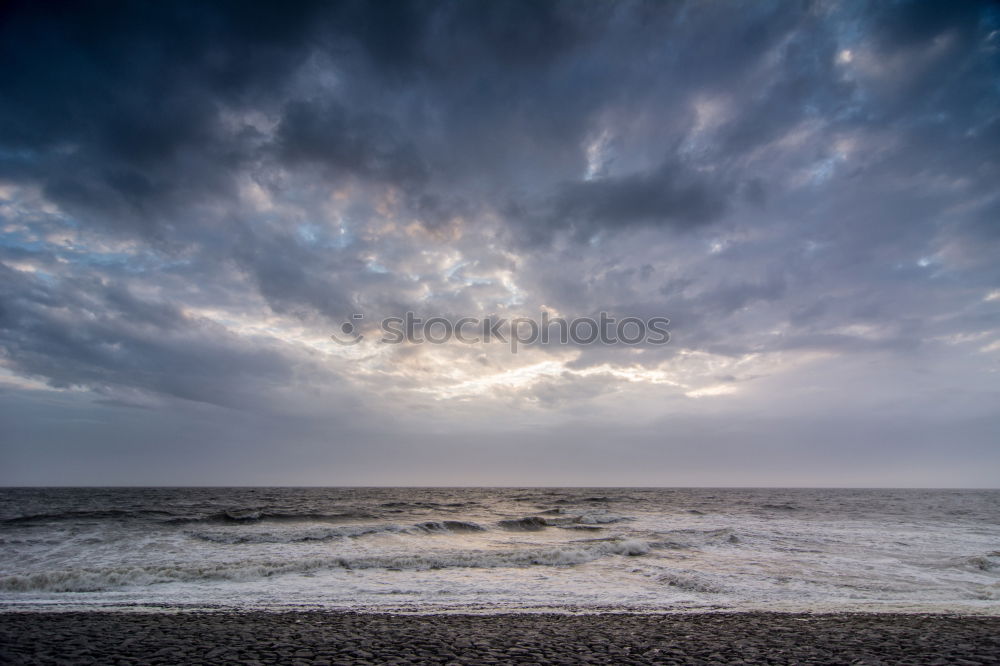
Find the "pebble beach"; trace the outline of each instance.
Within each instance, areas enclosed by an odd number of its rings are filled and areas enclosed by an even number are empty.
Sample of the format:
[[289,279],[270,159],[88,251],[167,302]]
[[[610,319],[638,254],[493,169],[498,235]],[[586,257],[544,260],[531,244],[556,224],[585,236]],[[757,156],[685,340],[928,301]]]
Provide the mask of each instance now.
[[1000,617],[904,614],[787,614],[783,613],[591,614],[398,615],[300,611],[292,612],[40,612],[0,614],[0,664],[197,664],[202,663],[281,664],[736,664],[994,664],[1000,662]]

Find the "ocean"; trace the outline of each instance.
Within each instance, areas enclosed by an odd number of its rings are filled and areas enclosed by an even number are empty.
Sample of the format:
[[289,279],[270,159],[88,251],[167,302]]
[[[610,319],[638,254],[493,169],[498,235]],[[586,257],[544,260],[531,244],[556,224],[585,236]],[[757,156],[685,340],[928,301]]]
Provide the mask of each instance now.
[[669,612],[728,610],[848,611],[937,611],[996,614],[1000,612],[1000,490],[917,490],[609,488],[0,488],[0,609],[273,609],[310,608],[408,612],[498,612],[527,610]]

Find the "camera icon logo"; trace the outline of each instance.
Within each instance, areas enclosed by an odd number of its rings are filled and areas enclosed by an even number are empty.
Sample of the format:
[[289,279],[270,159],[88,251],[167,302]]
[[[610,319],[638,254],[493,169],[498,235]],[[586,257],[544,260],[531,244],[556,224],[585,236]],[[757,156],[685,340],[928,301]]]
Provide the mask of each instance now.
[[[349,346],[359,343],[365,336],[357,332],[355,325],[351,322],[344,322],[340,327],[343,336],[334,333],[330,335],[330,338],[339,344]],[[364,314],[352,314],[352,320],[359,320],[363,319]]]

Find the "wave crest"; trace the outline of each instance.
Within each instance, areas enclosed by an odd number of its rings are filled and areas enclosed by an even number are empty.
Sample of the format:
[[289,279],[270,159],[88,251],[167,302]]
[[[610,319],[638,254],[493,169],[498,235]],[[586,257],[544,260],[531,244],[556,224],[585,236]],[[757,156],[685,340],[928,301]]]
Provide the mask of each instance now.
[[11,592],[49,591],[54,592],[94,592],[115,588],[178,582],[217,581],[246,581],[286,574],[303,574],[332,569],[366,569],[421,570],[452,568],[498,568],[544,566],[570,566],[593,561],[608,556],[641,556],[649,552],[649,544],[638,540],[626,539],[583,544],[579,543],[557,547],[503,551],[459,551],[431,554],[405,554],[373,556],[311,558],[293,561],[244,561],[201,566],[157,566],[67,570],[21,575],[0,576],[0,591]]

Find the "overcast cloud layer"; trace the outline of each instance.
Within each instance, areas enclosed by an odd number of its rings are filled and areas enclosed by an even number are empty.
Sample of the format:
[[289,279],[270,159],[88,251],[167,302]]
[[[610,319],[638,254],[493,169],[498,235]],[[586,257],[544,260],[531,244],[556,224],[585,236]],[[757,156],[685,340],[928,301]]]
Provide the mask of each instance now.
[[[1000,9],[988,2],[812,3],[453,2],[16,3],[1,11],[0,31],[0,484],[813,485],[998,486],[1000,474]],[[594,316],[670,317],[671,343],[662,346],[538,345],[511,354],[506,344],[382,345],[370,326],[409,309],[421,316]],[[355,313],[365,313],[363,343],[341,347],[328,337]]]

